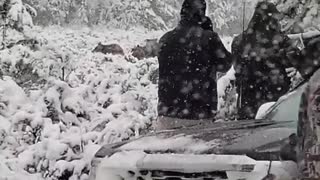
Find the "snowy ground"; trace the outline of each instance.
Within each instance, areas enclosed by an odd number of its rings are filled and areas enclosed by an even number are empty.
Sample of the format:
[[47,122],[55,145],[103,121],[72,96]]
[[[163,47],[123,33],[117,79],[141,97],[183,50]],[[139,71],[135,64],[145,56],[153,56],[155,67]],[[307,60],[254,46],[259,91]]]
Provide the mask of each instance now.
[[[71,176],[71,179],[87,179],[90,168],[90,163],[93,156],[102,144],[110,143],[124,140],[134,136],[139,136],[140,132],[148,129],[156,117],[157,91],[157,85],[152,83],[150,77],[152,73],[158,66],[156,57],[139,61],[129,62],[127,60],[131,48],[138,44],[143,44],[146,38],[158,38],[165,32],[146,32],[139,30],[129,31],[108,31],[103,28],[87,29],[63,29],[58,26],[44,29],[37,28],[26,35],[39,40],[42,45],[39,51],[32,51],[28,48],[23,46],[16,46],[10,49],[0,51],[0,68],[5,72],[3,80],[0,80],[0,180],[5,179],[15,180],[22,179],[53,179]],[[120,44],[124,49],[126,57],[121,56],[105,55],[98,53],[92,54],[92,49],[100,42],[107,44],[114,43]],[[10,36],[13,41],[24,37],[11,31]],[[229,48],[232,38],[222,38]],[[37,75],[27,76],[29,71]],[[44,83],[41,79],[49,80]],[[223,80],[228,82],[228,78]]]

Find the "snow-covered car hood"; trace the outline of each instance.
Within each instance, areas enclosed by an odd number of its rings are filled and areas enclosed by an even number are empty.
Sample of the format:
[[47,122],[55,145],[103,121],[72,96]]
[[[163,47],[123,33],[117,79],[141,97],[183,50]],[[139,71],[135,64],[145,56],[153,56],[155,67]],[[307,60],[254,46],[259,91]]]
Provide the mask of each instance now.
[[109,156],[116,152],[123,151],[130,151],[137,150],[146,152],[150,154],[161,153],[194,154],[223,154],[244,155],[244,154],[257,160],[275,160],[279,159],[280,148],[285,144],[291,134],[295,133],[297,131],[289,126],[292,122],[278,122],[266,120],[264,121],[246,121],[222,123],[210,123],[202,124],[192,127],[181,129],[159,132],[155,132],[140,138],[133,140],[116,144],[106,145],[97,152],[96,157],[102,157]]

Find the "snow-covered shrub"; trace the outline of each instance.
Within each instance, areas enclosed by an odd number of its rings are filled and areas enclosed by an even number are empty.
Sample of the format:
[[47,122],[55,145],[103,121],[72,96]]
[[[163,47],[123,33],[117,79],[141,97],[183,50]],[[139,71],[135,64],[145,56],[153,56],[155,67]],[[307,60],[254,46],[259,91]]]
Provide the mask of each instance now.
[[[104,144],[125,140],[138,135],[150,127],[152,121],[156,118],[157,90],[157,84],[153,84],[150,80],[151,73],[158,68],[157,59],[152,58],[130,64],[123,56],[96,54],[91,52],[92,48],[101,38],[102,34],[97,35],[91,32],[83,31],[78,34],[73,31],[66,31],[61,33],[60,29],[54,31],[48,29],[44,32],[39,31],[38,39],[46,39],[44,44],[39,50],[35,51],[23,46],[18,46],[0,51],[0,67],[6,70],[3,77],[0,81],[0,158],[7,157],[3,168],[8,167],[4,176],[9,178],[12,172],[17,172],[16,178],[24,175],[31,178],[58,179],[87,179],[91,167],[91,161],[96,151]],[[30,68],[25,75],[35,72],[40,79],[47,79],[38,87],[30,88],[20,84],[22,77],[15,76],[15,73],[20,73],[19,67],[23,65]],[[109,42],[121,38],[125,41],[129,41],[124,45],[126,52],[134,46],[129,44],[130,38],[117,37],[105,35]],[[62,79],[61,72],[62,68],[66,70]],[[46,33],[55,34],[54,38]],[[66,63],[60,60],[67,59]],[[142,41],[138,37],[136,41]]]
[[[284,14],[285,16],[284,20],[282,22],[284,31],[285,30],[291,32],[298,31],[294,33],[299,33],[299,29],[306,31],[311,30],[319,30],[320,28],[320,4],[318,0],[307,0],[303,1],[297,0],[292,0],[288,1],[284,0],[279,0],[277,8],[281,11],[280,12]],[[295,28],[300,28],[296,30],[295,29]]]
[[237,108],[237,97],[236,86],[235,88],[233,81],[234,83],[236,79],[235,76],[235,71],[233,67],[227,72],[227,73],[218,80],[217,84],[218,104],[217,109],[218,111],[217,118],[224,120],[227,120],[234,119],[236,114]]
[[9,26],[19,31],[23,31],[24,28],[29,27],[29,28],[34,26],[33,25],[32,17],[37,15],[37,13],[35,9],[29,5],[22,2],[22,0],[8,0],[10,1],[6,1],[8,7],[8,11],[6,14],[7,19]]
[[0,52],[0,68],[1,74],[6,76],[10,76],[15,79],[16,82],[20,85],[24,86],[29,86],[40,81],[39,73],[37,71],[35,67],[35,65],[39,59],[34,58],[35,53],[30,50],[30,48],[20,45],[16,46],[15,46],[10,49],[5,49],[1,51]]

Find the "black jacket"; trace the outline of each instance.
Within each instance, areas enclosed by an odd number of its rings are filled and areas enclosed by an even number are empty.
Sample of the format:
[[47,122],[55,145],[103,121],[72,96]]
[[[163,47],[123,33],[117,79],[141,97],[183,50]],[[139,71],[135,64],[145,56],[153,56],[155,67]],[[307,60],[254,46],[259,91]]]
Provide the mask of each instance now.
[[296,66],[299,72],[300,72],[304,79],[309,79],[314,73],[316,71],[320,68],[320,35],[312,37],[308,38],[305,38],[304,41],[305,48],[301,51],[299,59],[296,59],[295,64],[295,68]]
[[173,30],[167,33],[160,39],[159,66],[159,86],[158,97],[159,95],[158,112],[159,116],[165,116],[186,119],[200,119],[213,117],[216,109],[217,103],[216,76],[216,71],[227,71],[231,65],[230,53],[225,48],[217,33],[212,30],[206,30],[202,28],[203,23],[208,22],[205,16],[206,5],[204,0],[186,0],[183,4],[181,12],[181,20],[178,26]]
[[287,57],[286,51],[290,46],[289,38],[282,33],[280,29],[280,25],[278,21],[280,14],[273,3],[262,2],[257,5],[257,6],[253,16],[246,30],[240,35],[235,38],[232,44],[232,52],[234,59],[234,65],[236,72],[236,81],[238,92],[241,96],[241,108],[239,111],[240,119],[250,119],[255,118],[255,115],[259,107],[266,102],[277,101],[279,97],[285,94],[290,89],[290,79],[287,75],[285,69],[292,66]]

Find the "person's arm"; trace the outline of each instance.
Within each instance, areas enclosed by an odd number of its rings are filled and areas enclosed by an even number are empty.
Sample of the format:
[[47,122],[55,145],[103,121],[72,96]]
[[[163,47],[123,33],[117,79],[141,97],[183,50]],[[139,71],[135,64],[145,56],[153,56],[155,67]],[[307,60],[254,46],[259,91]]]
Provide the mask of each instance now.
[[284,64],[288,67],[292,67],[296,69],[301,75],[304,79],[309,79],[310,77],[317,68],[317,58],[312,57],[315,52],[316,54],[317,50],[318,49],[312,49],[310,44],[306,44],[306,46],[302,49],[301,49],[297,46],[296,39],[292,39],[287,36],[284,42],[284,57],[286,64]]
[[236,65],[238,63],[240,55],[242,54],[239,53],[240,49],[240,42],[241,44],[240,38],[242,37],[238,36],[234,38],[231,45],[232,62],[233,65]]
[[215,63],[217,67],[217,71],[222,72],[226,72],[231,68],[231,64],[232,58],[231,54],[225,47],[220,38],[218,34],[213,32],[211,37],[209,39],[209,44],[212,57],[215,57],[213,58],[217,61]]
[[299,67],[300,51],[300,50],[297,46],[295,40],[290,39],[288,36],[283,36],[283,40],[281,45],[280,46],[280,54],[282,58],[281,57],[281,62],[284,66],[288,67],[292,67],[297,68]]
[[240,78],[240,75],[242,71],[243,65],[244,65],[241,60],[242,58],[241,45],[242,35],[235,37],[232,42],[231,49],[232,55],[232,64],[234,68],[235,72],[236,78]]
[[290,34],[287,36],[291,39],[306,39],[318,36],[320,35],[320,31],[316,30],[318,31],[311,31],[303,33],[295,34]]
[[315,36],[317,37],[311,37],[311,38],[307,40],[303,40],[305,41],[305,48],[300,51],[300,55],[297,59],[296,66],[298,70],[303,77],[303,78],[308,79],[312,76],[314,72],[318,70],[320,67],[320,36]]

